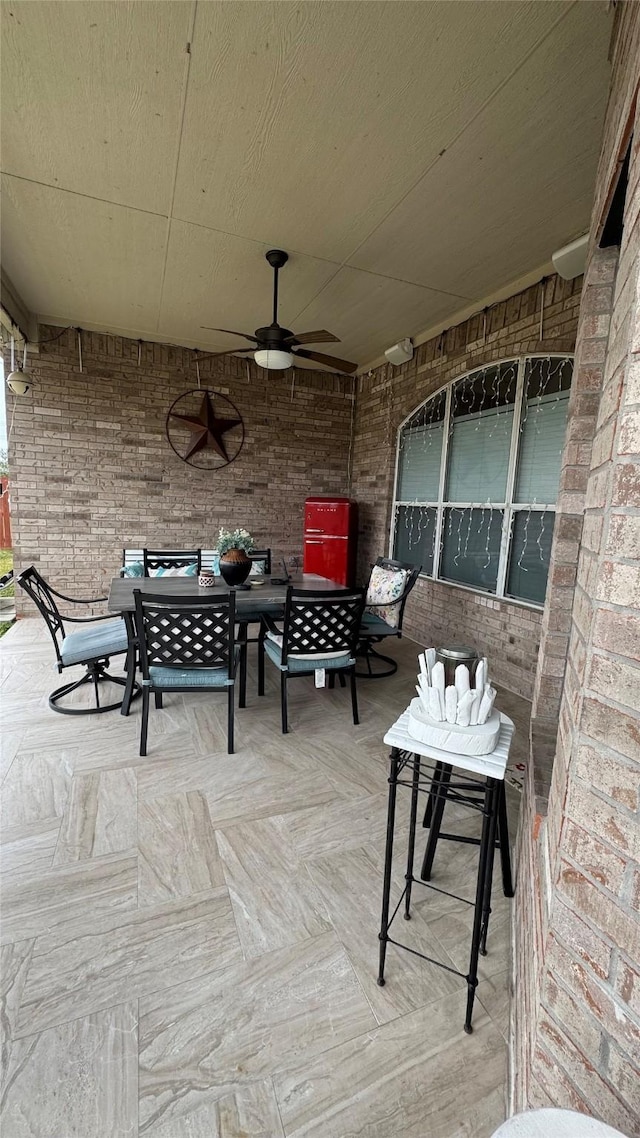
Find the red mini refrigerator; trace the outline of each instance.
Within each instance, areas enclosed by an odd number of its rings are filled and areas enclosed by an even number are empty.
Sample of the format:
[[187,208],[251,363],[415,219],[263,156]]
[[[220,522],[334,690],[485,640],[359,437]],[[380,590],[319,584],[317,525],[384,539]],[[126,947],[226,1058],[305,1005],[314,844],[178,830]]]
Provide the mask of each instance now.
[[356,567],[357,523],[357,503],[346,497],[308,497],[305,503],[303,572],[317,574],[349,587],[354,584]]

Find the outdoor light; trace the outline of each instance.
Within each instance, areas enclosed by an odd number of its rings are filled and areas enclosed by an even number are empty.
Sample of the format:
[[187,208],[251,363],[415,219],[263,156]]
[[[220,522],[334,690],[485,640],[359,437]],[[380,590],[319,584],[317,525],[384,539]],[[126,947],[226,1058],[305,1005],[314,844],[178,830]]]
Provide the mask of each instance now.
[[20,366],[18,369],[13,371],[7,376],[6,383],[11,392],[16,396],[26,395],[33,385],[33,378],[30,372],[23,370]]
[[11,342],[11,371],[6,379],[7,386],[14,395],[19,396],[27,394],[34,382],[31,373],[26,369],[27,355],[27,341],[24,342],[23,359],[22,363],[15,367],[15,342],[12,335]]
[[261,367],[272,370],[285,369],[293,365],[293,354],[289,352],[276,349],[261,349],[254,352],[254,361]]

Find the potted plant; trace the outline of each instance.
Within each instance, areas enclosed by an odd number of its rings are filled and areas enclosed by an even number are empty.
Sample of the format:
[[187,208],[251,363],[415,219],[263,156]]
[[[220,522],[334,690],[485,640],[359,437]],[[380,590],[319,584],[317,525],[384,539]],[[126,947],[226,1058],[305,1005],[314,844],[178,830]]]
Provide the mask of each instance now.
[[217,549],[219,556],[219,566],[221,575],[229,586],[235,586],[243,584],[251,571],[251,560],[246,554],[254,548],[254,542],[250,533],[245,528],[237,528],[232,531],[220,528]]

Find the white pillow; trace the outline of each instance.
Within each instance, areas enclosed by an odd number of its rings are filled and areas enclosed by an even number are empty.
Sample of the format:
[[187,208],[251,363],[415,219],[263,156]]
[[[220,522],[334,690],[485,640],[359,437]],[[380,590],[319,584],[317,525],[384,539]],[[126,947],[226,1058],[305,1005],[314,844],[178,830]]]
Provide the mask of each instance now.
[[408,571],[403,569],[392,569],[377,565],[372,568],[365,604],[368,611],[384,620],[391,628],[398,628],[400,613],[400,605],[391,603],[397,600],[402,594],[405,589]]

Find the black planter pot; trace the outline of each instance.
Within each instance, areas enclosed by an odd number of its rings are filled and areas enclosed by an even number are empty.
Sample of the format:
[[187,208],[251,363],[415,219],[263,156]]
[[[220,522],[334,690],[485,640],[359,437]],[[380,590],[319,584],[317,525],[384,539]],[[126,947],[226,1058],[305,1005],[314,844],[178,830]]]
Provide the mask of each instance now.
[[250,573],[252,564],[251,560],[243,549],[237,548],[233,548],[228,550],[220,556],[219,563],[220,573],[229,587],[243,585]]

